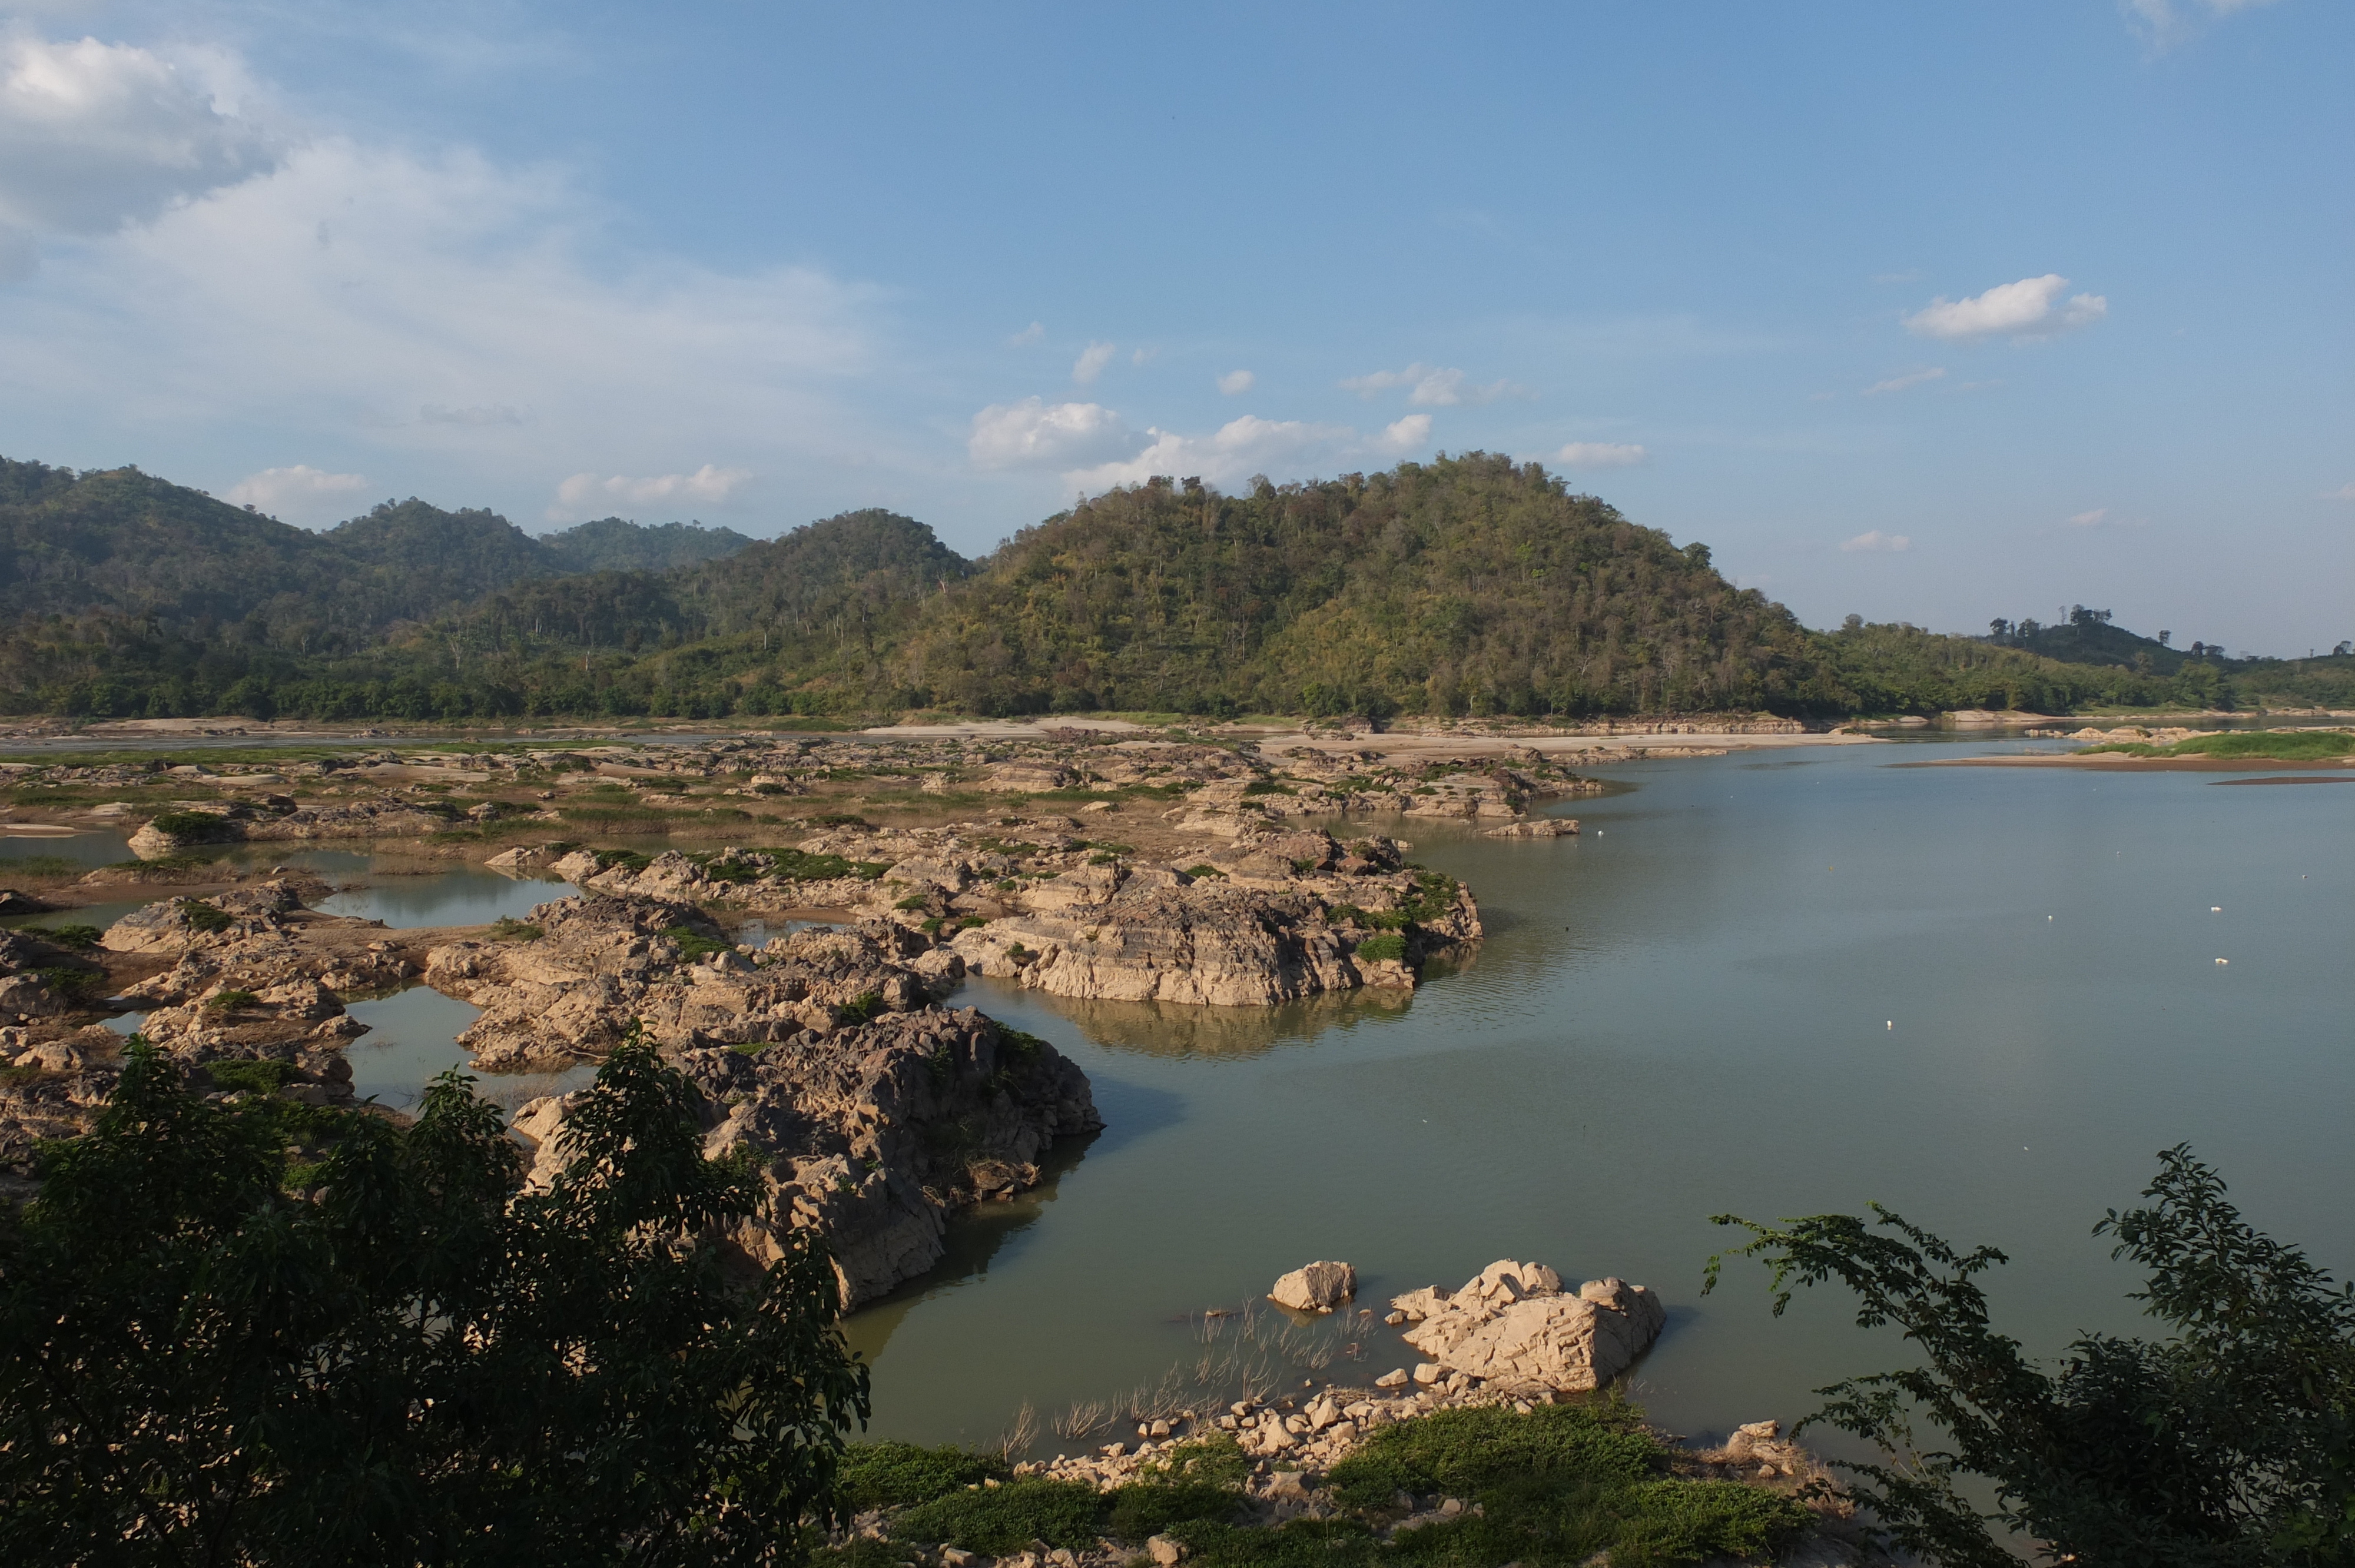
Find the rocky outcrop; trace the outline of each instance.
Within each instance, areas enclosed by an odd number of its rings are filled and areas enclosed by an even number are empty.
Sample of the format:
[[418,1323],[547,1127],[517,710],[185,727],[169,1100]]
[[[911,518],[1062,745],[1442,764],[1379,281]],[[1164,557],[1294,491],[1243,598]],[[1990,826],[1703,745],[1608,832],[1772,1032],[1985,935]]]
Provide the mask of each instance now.
[[757,952],[735,947],[710,917],[690,904],[598,894],[559,900],[535,908],[528,922],[540,935],[527,940],[466,940],[438,947],[428,954],[425,982],[484,1010],[460,1038],[482,1067],[494,1070],[603,1056],[639,1023],[656,1043],[677,1049],[782,1043],[886,1012],[930,1006],[963,978],[963,961],[920,933],[879,921],[847,930],[806,929],[774,940]]
[[1282,1307],[1299,1312],[1329,1313],[1354,1296],[1357,1283],[1356,1270],[1350,1264],[1323,1259],[1282,1276],[1272,1288],[1269,1298]]
[[1510,838],[1540,839],[1577,836],[1580,831],[1580,824],[1576,819],[1548,818],[1525,820],[1485,830],[1483,836],[1493,838]]
[[[741,1227],[734,1239],[757,1262],[776,1258],[784,1234],[804,1228],[822,1230],[831,1245],[845,1307],[856,1307],[931,1267],[943,1255],[946,1215],[960,1205],[1012,1193],[1039,1181],[1038,1160],[1053,1139],[1102,1128],[1084,1074],[1050,1045],[971,1011],[928,1008],[823,1032],[801,1031],[775,1044],[742,1047],[698,1045],[668,1053],[702,1092],[708,1154],[748,1153],[773,1199],[765,1215]],[[525,1106],[515,1125],[537,1145],[533,1180],[545,1182],[567,1159],[562,1121],[591,1090]]]
[[1656,1339],[1666,1322],[1665,1309],[1652,1291],[1614,1278],[1586,1282],[1574,1294],[1564,1291],[1559,1274],[1543,1265],[1499,1260],[1453,1294],[1432,1287],[1393,1298],[1392,1308],[1421,1322],[1403,1338],[1434,1361],[1415,1370],[1418,1382],[1457,1373],[1507,1388],[1572,1392],[1597,1389],[1620,1375]]

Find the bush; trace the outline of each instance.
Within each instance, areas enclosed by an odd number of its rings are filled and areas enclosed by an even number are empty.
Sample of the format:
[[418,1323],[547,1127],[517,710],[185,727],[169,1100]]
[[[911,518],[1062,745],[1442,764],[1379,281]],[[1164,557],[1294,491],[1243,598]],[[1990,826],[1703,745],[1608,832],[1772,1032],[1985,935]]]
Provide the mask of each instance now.
[[1387,932],[1366,938],[1355,948],[1355,957],[1369,962],[1402,961],[1407,954],[1404,936],[1395,932]]
[[1096,1541],[1103,1496],[1090,1484],[1031,1478],[1001,1486],[953,1492],[911,1509],[893,1522],[891,1534],[900,1539],[925,1543],[943,1543],[993,1556],[1006,1555],[1038,1539],[1055,1548],[1087,1549]]
[[1006,1480],[1011,1471],[999,1457],[952,1446],[929,1448],[911,1444],[889,1441],[853,1445],[845,1451],[839,1473],[848,1501],[858,1510],[920,1504],[989,1479]]
[[165,811],[151,819],[148,824],[158,832],[176,839],[193,842],[218,842],[232,836],[231,825],[224,816],[208,812],[186,811]]
[[690,963],[717,953],[731,950],[731,945],[724,940],[706,937],[683,925],[666,927],[661,934],[678,948],[680,963]]
[[241,1091],[262,1095],[273,1094],[293,1077],[295,1072],[290,1064],[270,1059],[223,1058],[206,1063],[205,1069],[219,1090],[230,1092]]
[[201,899],[189,898],[179,901],[178,909],[191,929],[204,933],[216,933],[226,930],[235,924],[235,918],[225,911]]
[[101,935],[100,928],[85,924],[69,924],[51,927],[27,927],[23,928],[27,933],[60,947],[81,950],[96,947]]
[[503,916],[492,924],[490,933],[494,939],[509,941],[527,942],[541,939],[546,935],[543,927]]
[[253,1006],[258,1000],[255,994],[247,991],[231,989],[218,991],[208,999],[204,1005],[211,1011],[232,1012]]
[[76,967],[60,967],[39,968],[32,971],[52,992],[69,1000],[80,1000],[103,988],[106,977],[101,971]]

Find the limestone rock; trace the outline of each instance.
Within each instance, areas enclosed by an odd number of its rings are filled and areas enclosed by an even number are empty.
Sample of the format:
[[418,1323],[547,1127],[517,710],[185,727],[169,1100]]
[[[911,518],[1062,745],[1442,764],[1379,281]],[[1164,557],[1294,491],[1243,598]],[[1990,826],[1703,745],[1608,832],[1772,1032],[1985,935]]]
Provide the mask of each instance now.
[[1392,1307],[1422,1321],[1403,1338],[1435,1359],[1414,1371],[1418,1381],[1455,1372],[1491,1382],[1566,1392],[1595,1389],[1614,1380],[1656,1340],[1667,1318],[1655,1293],[1613,1277],[1586,1283],[1574,1295],[1562,1290],[1559,1275],[1543,1266],[1500,1260],[1453,1294],[1428,1287],[1393,1299]]
[[1357,1282],[1354,1266],[1345,1262],[1317,1261],[1280,1277],[1269,1295],[1278,1305],[1296,1311],[1327,1313],[1354,1296]]

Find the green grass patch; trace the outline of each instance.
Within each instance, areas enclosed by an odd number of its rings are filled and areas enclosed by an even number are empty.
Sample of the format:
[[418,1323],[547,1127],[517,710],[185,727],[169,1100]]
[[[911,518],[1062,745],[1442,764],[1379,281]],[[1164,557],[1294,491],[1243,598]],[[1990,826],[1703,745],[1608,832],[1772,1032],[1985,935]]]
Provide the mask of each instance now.
[[243,1091],[265,1096],[273,1094],[294,1076],[293,1068],[288,1064],[275,1060],[238,1058],[234,1059],[216,1059],[203,1065],[218,1089],[226,1091]]
[[883,1000],[878,992],[870,991],[861,993],[837,1010],[838,1022],[845,1025],[860,1025],[870,1022],[884,1011]]
[[216,933],[226,930],[235,924],[235,918],[227,912],[201,899],[190,898],[179,901],[178,909],[191,929],[205,933]]
[[1040,1539],[1051,1546],[1082,1551],[1095,1544],[1103,1504],[1102,1494],[1086,1483],[1028,1478],[995,1488],[957,1490],[911,1509],[893,1521],[890,1533],[898,1539],[928,1544],[942,1543],[992,1556],[1004,1556]]
[[724,940],[703,936],[685,925],[666,927],[661,934],[677,945],[680,963],[692,963],[717,953],[731,950],[731,944]]
[[176,839],[202,842],[222,842],[233,836],[232,825],[226,817],[208,812],[186,811],[165,811],[151,819],[147,825]]
[[990,1479],[1006,1481],[1012,1472],[1000,1457],[953,1446],[928,1448],[911,1444],[888,1441],[850,1445],[845,1452],[839,1472],[844,1489],[854,1507],[861,1511],[888,1507],[908,1507],[924,1503]]
[[63,924],[55,926],[28,926],[21,928],[27,933],[60,947],[86,951],[96,947],[102,933],[99,927],[84,924]]
[[1395,932],[1384,932],[1369,938],[1358,944],[1354,953],[1357,958],[1370,962],[1403,960],[1407,952],[1404,935]]
[[2090,747],[2080,756],[2107,753],[2161,758],[2200,757],[2226,759],[2296,761],[2324,760],[2355,754],[2355,734],[2334,730],[2296,730],[2283,732],[2223,732],[2192,736],[2167,747],[2140,742],[2114,743]]
[[1210,878],[1226,879],[1226,873],[1206,863],[1185,868],[1184,874],[1194,879]]
[[207,999],[204,1005],[208,1010],[226,1012],[237,1011],[253,1006],[258,999],[255,994],[246,990],[222,990]]
[[507,916],[501,916],[490,927],[490,934],[495,940],[519,942],[527,942],[539,940],[546,935],[543,927]]
[[77,967],[48,967],[30,971],[51,991],[67,1000],[80,1000],[102,990],[107,978],[102,971]]
[[32,854],[0,859],[0,877],[18,877],[46,879],[72,875],[86,869],[80,863],[65,856],[51,854]]

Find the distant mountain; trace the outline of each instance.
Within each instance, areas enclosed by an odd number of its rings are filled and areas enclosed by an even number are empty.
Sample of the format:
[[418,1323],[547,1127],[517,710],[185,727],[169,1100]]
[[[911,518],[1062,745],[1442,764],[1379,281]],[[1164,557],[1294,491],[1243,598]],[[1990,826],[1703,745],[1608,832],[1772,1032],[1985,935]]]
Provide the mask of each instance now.
[[616,517],[607,517],[540,536],[538,542],[560,571],[568,573],[622,570],[658,571],[730,557],[756,541],[728,528],[675,522],[658,525],[643,525]]
[[383,504],[324,534],[295,527],[129,468],[81,472],[0,458],[0,617],[112,615],[160,632],[202,637],[232,623],[261,641],[317,653],[362,648],[395,621],[429,620],[518,582],[605,565],[656,567],[730,555],[751,542],[739,534],[675,524],[651,528],[610,518],[539,540],[487,510],[445,511],[414,499]]

